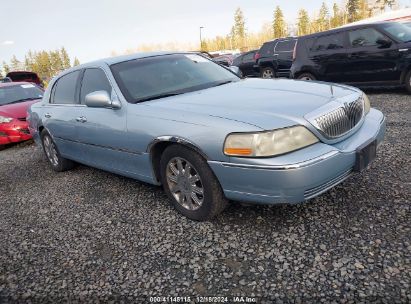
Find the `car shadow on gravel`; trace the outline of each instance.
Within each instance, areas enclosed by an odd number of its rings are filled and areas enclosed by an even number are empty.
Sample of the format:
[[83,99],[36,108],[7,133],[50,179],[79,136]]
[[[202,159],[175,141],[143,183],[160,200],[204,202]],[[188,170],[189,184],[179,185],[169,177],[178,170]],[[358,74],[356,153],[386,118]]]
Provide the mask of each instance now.
[[17,143],[12,143],[4,145],[0,145],[0,151],[1,151],[13,148],[22,148],[33,144],[35,142],[31,139],[26,141]]

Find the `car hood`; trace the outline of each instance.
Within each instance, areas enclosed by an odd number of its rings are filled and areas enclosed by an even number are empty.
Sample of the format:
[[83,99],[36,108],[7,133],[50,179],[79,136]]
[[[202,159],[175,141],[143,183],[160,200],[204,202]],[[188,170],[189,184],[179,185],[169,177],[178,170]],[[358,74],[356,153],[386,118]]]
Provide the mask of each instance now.
[[28,109],[31,105],[35,103],[40,101],[42,99],[35,99],[37,100],[32,100],[13,104],[3,105],[0,106],[0,115],[5,116],[12,118],[26,118]]
[[176,96],[161,99],[148,102],[148,106],[167,110],[170,114],[175,111],[186,114],[192,113],[222,118],[241,122],[256,126],[262,129],[270,129],[290,125],[290,120],[297,123],[301,122],[304,115],[316,109],[333,100],[352,94],[359,94],[358,90],[347,86],[327,83],[281,79],[276,80],[268,79],[246,79],[240,81],[220,86]]

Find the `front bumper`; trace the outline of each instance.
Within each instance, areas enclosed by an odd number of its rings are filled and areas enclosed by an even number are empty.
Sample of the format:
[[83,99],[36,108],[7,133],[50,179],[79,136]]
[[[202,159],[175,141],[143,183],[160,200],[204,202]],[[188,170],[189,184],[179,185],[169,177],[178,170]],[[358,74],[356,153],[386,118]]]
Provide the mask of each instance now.
[[218,179],[227,198],[232,200],[267,204],[286,203],[298,203],[317,196],[345,180],[353,171],[356,159],[356,149],[366,143],[376,140],[378,145],[382,142],[385,132],[385,119],[382,113],[372,108],[358,131],[345,140],[332,145],[321,143],[281,156],[263,159],[247,159],[231,158],[229,162],[220,162],[212,161],[208,162]]
[[31,138],[30,131],[29,133],[28,123],[25,121],[20,121],[16,119],[14,119],[14,120],[8,123],[4,123],[0,124],[0,145],[2,145],[19,142],[27,140]]

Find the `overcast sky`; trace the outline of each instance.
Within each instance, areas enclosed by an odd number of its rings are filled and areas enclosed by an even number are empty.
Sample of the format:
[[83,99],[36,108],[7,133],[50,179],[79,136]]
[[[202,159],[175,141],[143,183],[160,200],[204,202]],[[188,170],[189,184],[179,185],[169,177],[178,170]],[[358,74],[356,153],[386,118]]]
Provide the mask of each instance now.
[[[233,15],[236,8],[240,6],[244,13],[248,30],[252,32],[260,30],[264,22],[272,21],[273,10],[276,5],[280,5],[288,22],[295,21],[299,8],[305,8],[311,13],[319,9],[323,0],[208,0],[204,1],[186,0],[38,0],[0,0],[0,64],[3,60],[8,61],[14,53],[21,61],[28,50],[51,50],[65,46],[71,57],[76,56],[83,62],[110,56],[112,51],[121,53],[128,49],[137,48],[139,44],[158,43],[163,43],[171,41],[190,42],[197,43],[199,39],[199,27],[204,25],[203,36],[207,38],[211,38],[217,35],[224,35],[228,33],[233,23]],[[402,4],[411,5],[411,0],[401,0]],[[331,7],[333,0],[324,0]]]

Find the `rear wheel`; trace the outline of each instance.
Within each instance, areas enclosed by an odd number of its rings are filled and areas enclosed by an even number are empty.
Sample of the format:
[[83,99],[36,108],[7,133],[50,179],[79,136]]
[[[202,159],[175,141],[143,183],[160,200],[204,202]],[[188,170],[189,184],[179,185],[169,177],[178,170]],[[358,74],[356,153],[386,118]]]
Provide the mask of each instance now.
[[406,88],[411,95],[411,69],[407,74],[405,78],[405,84]]
[[262,69],[261,73],[261,77],[266,79],[273,78],[275,77],[275,73],[273,68],[269,67],[266,67]]
[[311,81],[316,80],[316,78],[313,74],[309,73],[304,73],[300,74],[297,78],[297,79],[302,80]]
[[165,191],[176,209],[185,216],[191,219],[199,221],[203,221],[211,219],[223,211],[229,202],[225,197],[218,181],[205,160],[196,152],[183,146],[177,145],[172,145],[167,148],[162,155],[160,163],[161,171],[161,180]]
[[44,129],[41,133],[41,135],[42,143],[44,152],[48,160],[54,171],[60,172],[68,170],[73,168],[75,164],[74,162],[61,156],[50,134],[45,130]]

